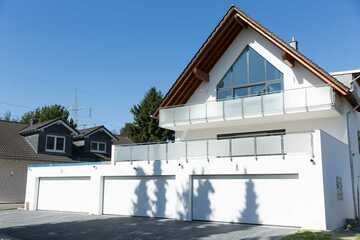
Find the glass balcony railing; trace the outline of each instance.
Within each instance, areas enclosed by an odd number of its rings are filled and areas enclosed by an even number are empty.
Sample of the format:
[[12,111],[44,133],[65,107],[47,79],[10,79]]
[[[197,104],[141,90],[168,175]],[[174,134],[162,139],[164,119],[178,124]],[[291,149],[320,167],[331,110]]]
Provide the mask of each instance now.
[[283,92],[257,96],[252,96],[230,100],[207,102],[202,104],[178,106],[169,108],[160,109],[160,126],[165,127],[218,121],[242,119],[277,115],[300,112],[304,112],[329,109],[334,103],[334,93],[331,87],[327,86],[321,86],[319,87],[312,87],[293,89],[283,91]]
[[304,133],[294,133],[282,135],[250,137],[242,138],[220,139],[191,140],[187,141],[179,141],[171,143],[142,144],[126,145],[114,145],[114,161],[141,161],[164,160],[180,160],[203,159],[230,157],[260,156],[273,155],[280,155],[284,156],[288,154],[309,154],[313,155],[313,132],[308,132]]

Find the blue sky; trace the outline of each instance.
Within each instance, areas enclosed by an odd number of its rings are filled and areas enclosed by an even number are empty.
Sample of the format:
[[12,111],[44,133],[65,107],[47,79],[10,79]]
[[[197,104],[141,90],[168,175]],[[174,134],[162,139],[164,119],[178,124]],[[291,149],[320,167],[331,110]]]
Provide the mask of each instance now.
[[19,117],[22,113],[38,106],[57,103],[70,107],[74,101],[74,93],[77,88],[80,107],[92,107],[93,113],[90,119],[86,110],[79,113],[79,124],[104,124],[111,130],[119,130],[124,123],[132,119],[129,108],[140,101],[147,89],[154,85],[165,93],[206,38],[232,4],[236,5],[284,40],[289,40],[294,34],[299,42],[300,50],[318,64],[329,71],[346,70],[360,67],[360,0],[329,0],[275,1],[254,0],[232,1],[184,1],[98,1],[92,0],[82,1],[64,0],[60,1],[20,0],[0,0],[0,114],[10,110],[14,117]]

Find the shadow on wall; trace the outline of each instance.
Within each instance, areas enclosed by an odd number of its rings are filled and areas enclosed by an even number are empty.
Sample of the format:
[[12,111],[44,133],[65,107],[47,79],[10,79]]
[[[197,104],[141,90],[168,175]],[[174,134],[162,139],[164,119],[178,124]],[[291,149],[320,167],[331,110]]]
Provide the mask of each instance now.
[[183,209],[182,210],[178,210],[176,214],[180,220],[185,220],[187,219],[187,215],[189,214],[191,210],[190,205],[190,196],[191,198],[190,189],[188,188],[184,189],[183,189],[181,193],[177,192],[177,198]]
[[[136,216],[144,216],[165,217],[166,211],[166,190],[168,185],[167,181],[164,177],[154,177],[156,178],[146,176],[144,170],[141,168],[136,168],[136,176],[143,176],[140,181],[135,190],[135,195],[136,201],[132,203],[133,207],[133,214]],[[153,164],[153,174],[156,176],[161,176],[161,161],[156,160]],[[149,196],[153,196],[153,193],[155,198],[153,199]]]
[[214,194],[215,190],[208,178],[203,178],[195,177],[194,180],[193,199],[193,209],[196,209],[193,214],[195,215],[193,216],[195,220],[210,220],[212,212],[210,197],[210,195]]
[[257,202],[257,195],[255,191],[255,185],[252,179],[250,178],[246,181],[245,186],[246,189],[245,194],[245,205],[244,209],[240,212],[239,216],[238,221],[242,223],[253,223],[255,224],[260,223],[260,219],[258,214],[257,211],[259,206]]
[[[148,214],[148,209],[150,209],[150,203],[148,193],[147,185],[147,181],[145,177],[142,177],[138,185],[135,190],[136,200],[133,204],[133,214],[136,216],[147,216]],[[136,175],[139,176],[145,176],[145,171],[141,168],[137,168],[136,171]]]
[[[153,216],[166,217],[166,191],[168,183],[166,179],[162,177],[160,178],[156,178],[154,183],[155,187],[155,200],[152,200],[152,206],[156,205],[155,206],[155,212],[153,212]],[[162,172],[161,169],[161,161],[157,160],[153,162],[153,172],[155,176],[160,176]]]

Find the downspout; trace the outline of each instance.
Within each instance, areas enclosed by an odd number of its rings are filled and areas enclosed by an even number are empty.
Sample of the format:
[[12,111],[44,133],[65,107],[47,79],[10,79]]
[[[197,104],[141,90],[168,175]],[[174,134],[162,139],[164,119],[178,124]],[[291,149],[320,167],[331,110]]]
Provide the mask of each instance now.
[[351,179],[352,193],[354,209],[354,213],[355,219],[358,219],[358,213],[356,203],[355,191],[354,182],[354,173],[353,160],[351,147],[350,140],[350,114],[351,114],[353,110],[349,110],[346,114],[347,130],[348,151],[349,156]]

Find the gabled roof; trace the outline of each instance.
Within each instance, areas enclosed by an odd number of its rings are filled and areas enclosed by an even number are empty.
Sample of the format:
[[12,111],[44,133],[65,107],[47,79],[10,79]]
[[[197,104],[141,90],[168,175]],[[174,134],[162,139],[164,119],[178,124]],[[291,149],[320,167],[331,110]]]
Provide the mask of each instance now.
[[59,118],[55,118],[57,119],[54,119],[38,123],[30,125],[24,129],[20,131],[20,134],[26,135],[30,134],[35,133],[42,129],[58,123],[62,124],[72,132],[76,135],[80,133],[75,129],[71,127],[71,126],[61,119]]
[[87,136],[89,136],[101,130],[105,132],[108,135],[115,141],[119,140],[118,139],[117,136],[116,136],[109,131],[105,126],[101,125],[99,126],[95,126],[95,127],[80,129],[79,131],[79,135],[75,138],[77,139],[81,139]]
[[31,146],[22,135],[19,134],[19,130],[20,131],[27,127],[27,124],[20,123],[16,122],[2,121],[1,119],[0,124],[0,159],[11,160],[41,161],[52,162],[74,162],[70,157],[64,156],[45,154],[39,154],[35,152]]
[[157,118],[160,108],[185,104],[203,81],[208,81],[208,75],[210,71],[239,33],[245,28],[251,28],[283,51],[283,59],[303,66],[327,84],[334,88],[337,92],[346,97],[352,105],[358,105],[349,88],[337,80],[332,76],[303,55],[298,51],[291,47],[286,43],[234,6],[232,6],[225,15],[195,55],[165,96],[157,109],[153,115]]
[[118,139],[119,140],[114,143],[117,144],[131,144],[134,142],[132,141],[127,137],[119,135],[117,137]]

